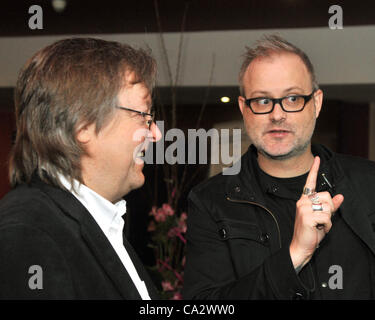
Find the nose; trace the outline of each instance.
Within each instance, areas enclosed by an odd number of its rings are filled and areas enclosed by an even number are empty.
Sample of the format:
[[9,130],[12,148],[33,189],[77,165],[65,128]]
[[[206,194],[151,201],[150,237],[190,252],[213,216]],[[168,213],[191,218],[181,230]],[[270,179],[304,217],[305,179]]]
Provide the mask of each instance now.
[[155,122],[152,122],[149,130],[151,134],[151,136],[150,138],[152,142],[156,142],[160,140],[162,136],[162,134],[159,128],[156,124]]
[[280,104],[281,103],[275,103],[274,109],[273,110],[270,114],[271,119],[274,121],[279,121],[286,118],[286,113],[282,108]]

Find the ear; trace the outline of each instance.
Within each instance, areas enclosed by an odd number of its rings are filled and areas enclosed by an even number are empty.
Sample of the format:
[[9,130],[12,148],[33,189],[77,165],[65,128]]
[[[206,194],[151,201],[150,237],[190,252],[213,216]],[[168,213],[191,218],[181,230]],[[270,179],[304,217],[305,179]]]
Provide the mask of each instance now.
[[315,110],[316,114],[316,118],[318,118],[322,107],[323,97],[323,91],[320,89],[318,89],[314,94],[313,98],[314,100]]
[[88,125],[81,125],[77,131],[76,136],[77,141],[82,144],[86,144],[90,142],[95,134],[95,124],[92,124]]
[[238,98],[238,102],[239,108],[243,116],[244,107],[245,103],[245,101],[244,97],[240,96]]

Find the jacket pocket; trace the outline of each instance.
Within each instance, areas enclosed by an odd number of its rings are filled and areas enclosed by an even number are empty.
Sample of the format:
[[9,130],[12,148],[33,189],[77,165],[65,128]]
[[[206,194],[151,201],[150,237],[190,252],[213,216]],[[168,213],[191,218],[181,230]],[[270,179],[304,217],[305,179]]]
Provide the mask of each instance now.
[[262,231],[258,225],[244,222],[229,220],[223,220],[218,222],[218,231],[220,238],[224,241],[234,239],[243,239],[257,242],[264,245],[267,245],[268,239],[268,234]]
[[218,232],[221,240],[226,242],[235,273],[239,277],[244,276],[264,262],[264,259],[270,255],[269,241],[267,233],[263,232],[259,226],[255,224],[248,223],[241,221],[223,220],[218,222]]

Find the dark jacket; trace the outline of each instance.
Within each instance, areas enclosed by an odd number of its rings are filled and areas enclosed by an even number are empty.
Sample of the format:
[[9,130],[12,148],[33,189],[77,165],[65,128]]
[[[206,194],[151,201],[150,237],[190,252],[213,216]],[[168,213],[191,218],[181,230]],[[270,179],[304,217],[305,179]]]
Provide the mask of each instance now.
[[[278,299],[309,298],[309,290],[301,281],[294,269],[289,252],[289,247],[282,247],[279,224],[274,214],[266,207],[263,195],[254,174],[254,168],[249,164],[252,153],[251,148],[241,159],[241,172],[236,175],[217,175],[194,188],[189,195],[189,204],[187,238],[187,255],[183,296],[188,299]],[[342,193],[345,199],[340,209],[341,216],[354,232],[368,247],[371,255],[375,255],[375,163],[367,160],[332,153],[323,146],[315,146],[327,160],[320,167],[317,185],[317,192],[327,190],[334,194]],[[332,184],[332,190],[328,190],[327,184],[322,177],[323,172]]]
[[[23,184],[17,187],[5,196],[0,202],[0,299],[140,299],[140,296],[121,261],[102,231],[91,215],[79,201],[70,193],[49,185],[36,178],[30,185]],[[157,298],[157,293],[142,264],[138,259],[136,254],[128,242],[124,239],[124,244],[140,276],[145,282],[151,298]],[[38,273],[32,266],[39,266],[42,271],[42,283],[38,282],[36,277]]]

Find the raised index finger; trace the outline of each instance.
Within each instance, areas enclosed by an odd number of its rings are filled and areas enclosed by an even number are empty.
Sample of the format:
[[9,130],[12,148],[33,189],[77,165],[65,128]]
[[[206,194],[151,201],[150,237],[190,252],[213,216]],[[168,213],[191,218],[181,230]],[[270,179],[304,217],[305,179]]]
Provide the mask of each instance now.
[[313,163],[307,178],[306,181],[305,188],[307,188],[315,190],[317,181],[317,177],[319,169],[320,163],[320,159],[317,155],[314,159]]

